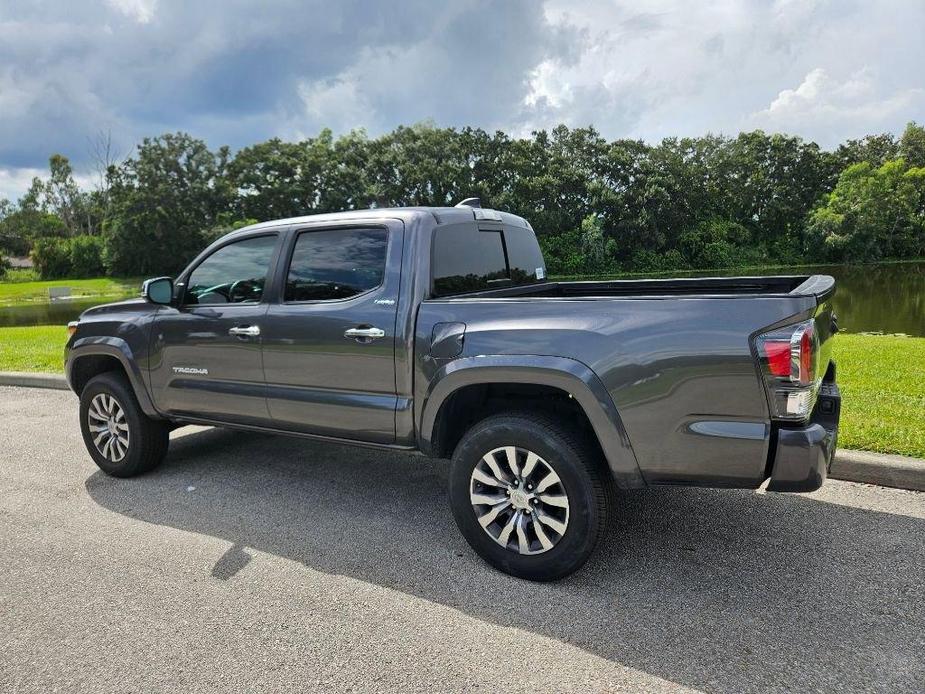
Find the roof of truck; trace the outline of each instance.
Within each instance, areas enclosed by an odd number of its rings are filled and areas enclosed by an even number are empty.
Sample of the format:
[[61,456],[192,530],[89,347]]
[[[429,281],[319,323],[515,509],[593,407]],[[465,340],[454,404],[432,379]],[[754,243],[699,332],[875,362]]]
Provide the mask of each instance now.
[[375,208],[309,215],[267,221],[241,228],[230,233],[236,235],[261,229],[285,225],[306,223],[329,222],[390,218],[396,218],[406,220],[423,215],[432,216],[439,224],[458,223],[475,220],[498,221],[508,225],[533,229],[524,218],[505,212],[479,208],[463,207],[396,207],[392,208]]

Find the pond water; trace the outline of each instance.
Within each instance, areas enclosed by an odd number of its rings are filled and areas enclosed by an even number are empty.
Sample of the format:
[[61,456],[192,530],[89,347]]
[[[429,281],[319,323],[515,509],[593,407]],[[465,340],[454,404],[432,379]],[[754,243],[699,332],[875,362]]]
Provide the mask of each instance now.
[[903,333],[913,336],[925,336],[925,261],[904,263],[890,263],[848,266],[842,265],[807,266],[793,269],[775,268],[764,270],[742,270],[672,273],[677,276],[798,275],[825,274],[836,278],[836,293],[832,303],[842,332],[868,332]]
[[[925,336],[925,262],[913,262],[852,266],[819,266],[802,268],[789,272],[779,269],[759,271],[755,274],[828,274],[836,277],[837,291],[833,303],[838,316],[840,329],[847,332],[865,332],[904,333],[915,336]],[[133,292],[125,296],[97,297],[13,306],[0,306],[0,326],[62,324],[75,319],[84,310],[92,306],[138,295]],[[730,275],[743,274],[740,270],[724,273],[700,273],[706,275]]]
[[74,320],[85,310],[93,306],[138,296],[138,292],[134,291],[123,296],[98,296],[86,298],[62,299],[51,302],[32,302],[10,306],[0,303],[0,327],[13,326],[26,326],[59,324],[64,325],[68,322]]
[[[832,304],[838,317],[839,329],[845,332],[868,332],[903,333],[913,336],[925,336],[925,262],[910,262],[847,266],[842,265],[806,267],[790,272],[778,269],[754,274],[827,274],[836,278],[836,293]],[[734,272],[727,275],[743,274]]]

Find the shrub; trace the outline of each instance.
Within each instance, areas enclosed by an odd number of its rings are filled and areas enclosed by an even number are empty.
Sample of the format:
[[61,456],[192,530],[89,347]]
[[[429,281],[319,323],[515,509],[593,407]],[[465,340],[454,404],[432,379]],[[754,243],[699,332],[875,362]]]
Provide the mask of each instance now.
[[70,238],[40,238],[35,240],[31,253],[31,257],[37,271],[42,279],[54,279],[65,278],[71,273]]
[[537,236],[545,259],[547,272],[550,275],[578,275],[584,272],[584,260],[580,252],[580,235],[577,229],[559,234],[542,234]]
[[98,277],[104,274],[103,255],[104,243],[102,237],[96,236],[81,235],[70,239],[70,251],[71,277],[80,278]]
[[655,273],[687,269],[687,264],[681,253],[676,249],[671,249],[663,252],[659,252],[643,249],[633,254],[630,267],[626,269],[632,273]]
[[748,231],[736,222],[724,219],[710,219],[700,223],[695,227],[681,234],[678,241],[679,250],[690,267],[700,269],[725,268],[744,261],[737,249],[746,248],[748,243]]
[[36,270],[42,279],[82,278],[97,277],[105,273],[102,259],[104,244],[102,237],[82,235],[71,238],[36,238],[31,255]]

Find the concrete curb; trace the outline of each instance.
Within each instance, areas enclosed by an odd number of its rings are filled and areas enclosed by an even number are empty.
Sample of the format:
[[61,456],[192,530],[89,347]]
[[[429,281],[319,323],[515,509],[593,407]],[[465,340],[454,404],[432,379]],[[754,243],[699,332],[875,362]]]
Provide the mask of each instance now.
[[0,385],[13,386],[43,388],[65,390],[69,390],[68,384],[63,374],[7,372],[3,371],[0,374]]
[[925,460],[904,456],[852,450],[837,450],[829,476],[836,479],[925,492]]
[[[829,476],[835,479],[920,491],[925,491],[925,460],[904,456],[840,449],[836,453]],[[0,372],[0,385],[68,390],[69,386],[62,374],[36,373]]]

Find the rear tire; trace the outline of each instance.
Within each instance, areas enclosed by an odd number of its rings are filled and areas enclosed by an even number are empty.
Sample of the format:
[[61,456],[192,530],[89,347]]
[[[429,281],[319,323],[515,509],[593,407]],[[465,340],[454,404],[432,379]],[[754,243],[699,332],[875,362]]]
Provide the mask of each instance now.
[[165,457],[169,442],[169,428],[166,423],[149,418],[143,412],[127,379],[117,372],[108,372],[96,376],[87,383],[80,395],[80,427],[86,448],[99,468],[109,475],[117,477],[131,477],[145,473],[157,467]]
[[542,413],[515,413],[492,416],[476,424],[465,434],[454,452],[449,481],[449,494],[451,507],[459,529],[476,553],[496,568],[514,576],[536,581],[550,581],[562,578],[578,570],[591,555],[605,529],[609,480],[603,475],[599,451],[590,442]]

